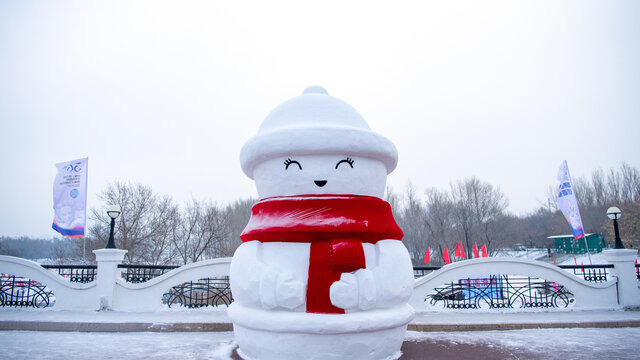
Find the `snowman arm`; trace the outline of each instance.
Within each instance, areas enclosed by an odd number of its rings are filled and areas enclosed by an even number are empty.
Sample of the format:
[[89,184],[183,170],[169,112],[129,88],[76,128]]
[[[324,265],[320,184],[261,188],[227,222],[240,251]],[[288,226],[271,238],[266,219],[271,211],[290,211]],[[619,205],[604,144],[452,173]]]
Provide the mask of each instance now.
[[376,290],[375,289],[376,296],[375,307],[388,307],[408,301],[413,291],[414,284],[413,269],[411,260],[408,251],[401,241],[395,240],[383,240],[376,243],[376,250],[377,260],[376,265],[370,268],[373,275],[373,280]]
[[258,241],[250,241],[242,244],[235,252],[230,268],[231,290],[235,301],[242,304],[269,309],[280,307],[291,309],[304,304],[305,285],[299,281],[290,272],[282,271],[276,267],[267,265],[261,261],[261,248],[263,244]]
[[244,305],[259,304],[260,299],[259,295],[261,275],[263,274],[266,266],[259,260],[260,243],[257,241],[249,241],[240,245],[235,252],[231,263],[230,270],[231,290],[233,295],[234,301]]

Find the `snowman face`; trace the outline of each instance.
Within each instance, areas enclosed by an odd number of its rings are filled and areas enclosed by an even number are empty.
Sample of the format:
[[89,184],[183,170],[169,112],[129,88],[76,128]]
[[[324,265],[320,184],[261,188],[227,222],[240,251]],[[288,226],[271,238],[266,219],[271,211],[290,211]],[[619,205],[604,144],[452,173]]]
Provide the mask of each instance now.
[[314,194],[335,194],[366,195],[381,198],[385,190],[387,170],[382,162],[370,158],[333,155],[313,155],[293,156],[270,159],[256,166],[253,175],[260,198],[264,198],[276,196],[284,196]]

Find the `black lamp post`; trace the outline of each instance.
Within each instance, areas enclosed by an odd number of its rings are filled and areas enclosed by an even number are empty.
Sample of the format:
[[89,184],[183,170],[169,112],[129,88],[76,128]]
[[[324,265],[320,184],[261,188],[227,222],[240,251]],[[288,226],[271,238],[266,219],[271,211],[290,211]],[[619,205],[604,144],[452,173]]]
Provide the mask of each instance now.
[[117,205],[112,205],[107,208],[107,213],[110,218],[111,218],[110,229],[110,234],[108,242],[105,248],[108,249],[115,249],[114,238],[114,233],[115,219],[120,215],[121,211],[120,207]]
[[615,244],[614,248],[617,249],[624,249],[624,246],[620,238],[618,224],[618,220],[621,216],[621,212],[619,208],[615,207],[610,207],[607,211],[607,215],[613,222],[615,237]]

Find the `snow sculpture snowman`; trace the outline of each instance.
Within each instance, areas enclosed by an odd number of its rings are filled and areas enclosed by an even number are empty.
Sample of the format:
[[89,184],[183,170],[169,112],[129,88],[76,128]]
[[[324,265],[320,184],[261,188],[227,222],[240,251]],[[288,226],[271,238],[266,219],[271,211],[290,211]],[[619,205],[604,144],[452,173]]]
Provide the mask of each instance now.
[[241,236],[243,243],[234,254],[230,271],[231,286],[234,301],[229,310],[240,355],[246,359],[389,359],[399,357],[407,325],[413,317],[413,308],[407,304],[413,289],[413,272],[409,255],[401,240],[403,235],[393,218],[389,204],[381,199],[386,185],[386,177],[397,165],[396,147],[386,138],[374,132],[355,109],[339,99],[329,96],[323,88],[312,85],[302,95],[284,102],[265,118],[257,135],[247,141],[241,152],[241,165],[245,174],[254,180],[261,200],[253,206],[251,219]]

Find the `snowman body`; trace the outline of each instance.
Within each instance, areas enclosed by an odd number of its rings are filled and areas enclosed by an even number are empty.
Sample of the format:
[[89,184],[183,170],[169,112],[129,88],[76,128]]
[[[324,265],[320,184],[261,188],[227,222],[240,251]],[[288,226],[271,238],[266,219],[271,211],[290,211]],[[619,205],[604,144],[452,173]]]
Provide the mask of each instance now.
[[388,204],[381,200],[386,184],[386,176],[395,166],[396,156],[395,147],[383,137],[370,131],[367,124],[349,105],[329,96],[320,88],[310,88],[302,95],[283,104],[265,119],[258,135],[246,144],[241,155],[243,170],[254,179],[261,199],[254,207],[252,217],[243,234],[243,243],[234,254],[230,272],[231,285],[234,301],[229,310],[240,355],[246,359],[384,359],[398,357],[408,322],[413,318],[413,309],[407,303],[413,289],[413,273],[409,254],[400,240],[402,235],[392,218]]

